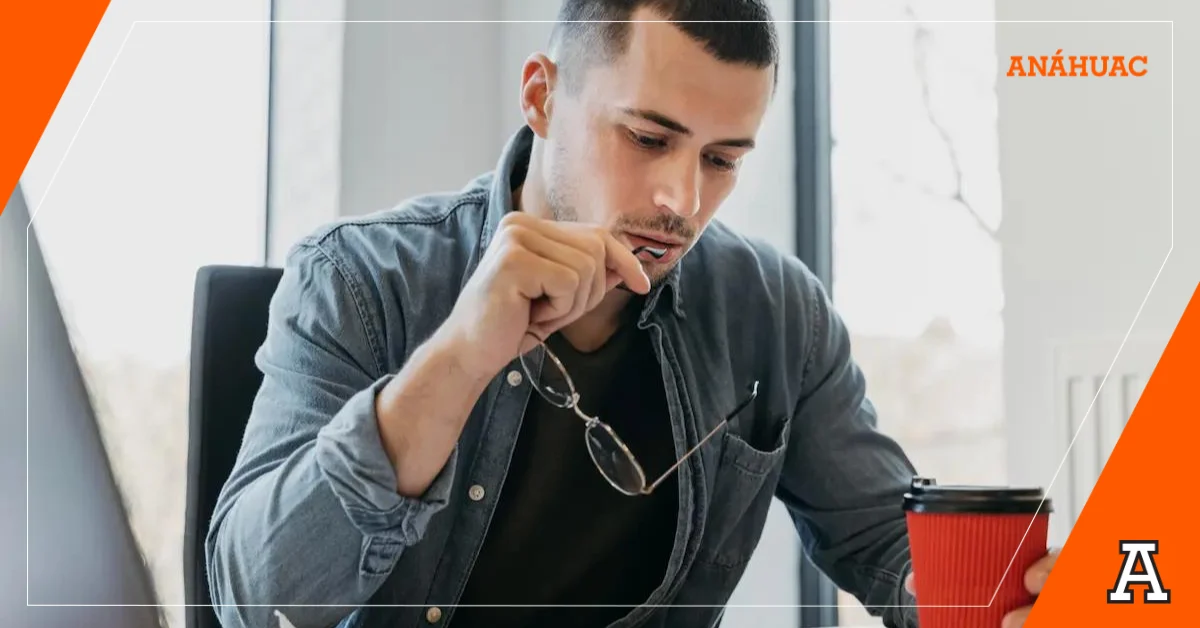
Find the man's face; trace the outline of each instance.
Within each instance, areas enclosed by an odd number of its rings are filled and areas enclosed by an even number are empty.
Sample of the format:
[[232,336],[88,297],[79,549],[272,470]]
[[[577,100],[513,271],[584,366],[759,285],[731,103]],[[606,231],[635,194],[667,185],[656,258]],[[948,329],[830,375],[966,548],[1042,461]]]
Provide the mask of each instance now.
[[[629,48],[614,64],[593,64],[578,81],[576,93],[570,95],[562,85],[555,88],[543,154],[547,202],[556,219],[605,226],[632,249],[644,245],[667,250],[661,260],[645,253],[639,256],[652,282],[660,281],[696,241],[735,184],[743,157],[750,151],[774,89],[773,69],[719,61],[671,23],[630,22]],[[661,19],[644,10],[633,16],[635,20]]]

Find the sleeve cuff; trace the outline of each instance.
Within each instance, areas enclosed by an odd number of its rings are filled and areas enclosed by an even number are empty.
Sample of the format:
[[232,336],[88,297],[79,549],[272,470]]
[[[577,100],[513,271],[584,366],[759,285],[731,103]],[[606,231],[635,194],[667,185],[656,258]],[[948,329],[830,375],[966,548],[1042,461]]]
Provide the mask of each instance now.
[[393,377],[389,374],[353,396],[329,423],[319,431],[316,446],[317,464],[352,522],[366,536],[382,535],[395,538],[405,545],[411,546],[421,539],[430,519],[447,505],[450,497],[459,450],[456,446],[446,464],[423,495],[417,498],[404,497],[398,493],[395,471],[383,447],[379,433],[375,408],[376,395]]

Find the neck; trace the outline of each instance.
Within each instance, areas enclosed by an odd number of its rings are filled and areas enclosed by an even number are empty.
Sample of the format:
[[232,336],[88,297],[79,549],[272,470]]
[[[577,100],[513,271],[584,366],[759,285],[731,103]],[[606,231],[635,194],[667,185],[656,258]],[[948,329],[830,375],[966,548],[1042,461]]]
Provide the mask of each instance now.
[[[585,352],[598,349],[616,332],[623,320],[622,314],[632,298],[631,292],[613,288],[605,297],[598,306],[561,330],[564,337],[577,349]],[[513,208],[547,220],[552,220],[553,216],[548,207],[536,168],[536,161],[531,157],[531,163],[525,181],[512,192]]]
[[619,328],[623,324],[633,324],[623,315],[632,297],[626,291],[614,289],[610,291],[598,306],[561,330],[563,335],[573,347],[582,352],[594,351],[604,345]]
[[554,216],[546,200],[546,192],[543,184],[540,164],[541,147],[539,142],[535,140],[529,156],[529,161],[524,179],[514,190],[512,196],[514,209],[543,219],[552,220]]

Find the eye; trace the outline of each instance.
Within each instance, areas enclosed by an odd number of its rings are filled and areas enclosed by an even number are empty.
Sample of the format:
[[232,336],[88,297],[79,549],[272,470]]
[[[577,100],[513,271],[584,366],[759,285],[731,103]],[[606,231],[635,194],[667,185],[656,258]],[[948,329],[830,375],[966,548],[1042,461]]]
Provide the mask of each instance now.
[[665,148],[667,144],[666,140],[655,136],[639,133],[633,130],[628,130],[628,136],[635,144],[641,148],[648,149],[658,149]]
[[729,171],[736,169],[737,165],[737,161],[724,158],[719,155],[709,154],[705,158],[712,166],[720,170]]

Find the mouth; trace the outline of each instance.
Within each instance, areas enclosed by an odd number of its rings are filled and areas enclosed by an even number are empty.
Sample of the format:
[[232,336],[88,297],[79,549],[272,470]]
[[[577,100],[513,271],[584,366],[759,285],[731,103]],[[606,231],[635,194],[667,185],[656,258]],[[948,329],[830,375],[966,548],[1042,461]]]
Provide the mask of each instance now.
[[659,263],[666,263],[674,260],[682,251],[684,244],[682,240],[661,234],[641,234],[627,233],[626,236],[633,248],[633,252],[642,262]]

